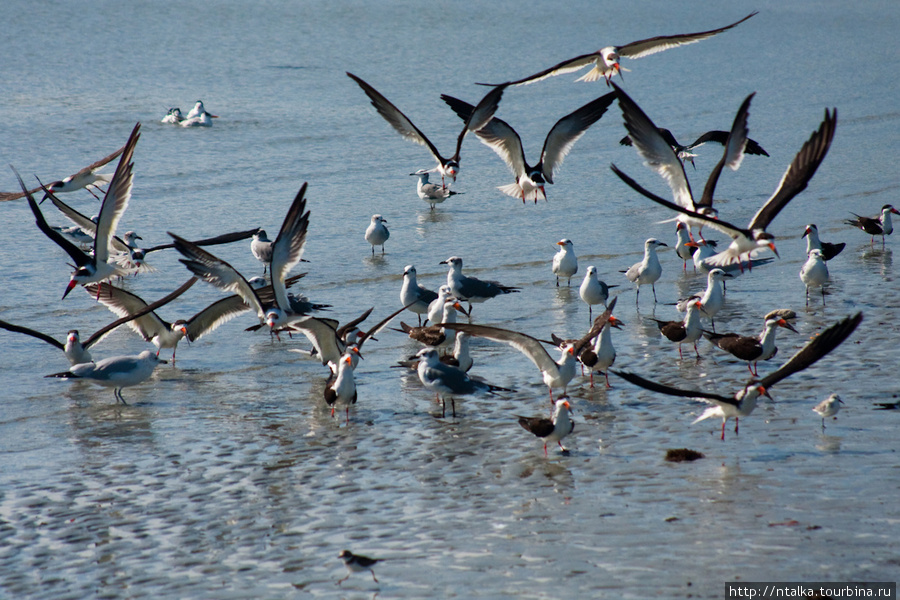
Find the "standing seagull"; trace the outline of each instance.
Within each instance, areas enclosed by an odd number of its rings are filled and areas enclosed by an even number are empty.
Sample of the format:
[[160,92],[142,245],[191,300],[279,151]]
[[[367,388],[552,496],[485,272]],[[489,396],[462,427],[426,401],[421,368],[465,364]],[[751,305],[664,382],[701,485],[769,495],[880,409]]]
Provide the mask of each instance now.
[[[536,205],[538,199],[546,199],[544,183],[554,183],[553,178],[573,146],[584,134],[588,128],[602,117],[615,97],[613,92],[592,101],[559,120],[552,128],[545,139],[540,159],[533,167],[527,163],[520,137],[508,123],[498,118],[492,118],[476,132],[476,136],[505,162],[516,178],[516,182],[498,188],[505,194],[522,200],[533,199]],[[440,96],[461,119],[468,122],[478,112],[470,104],[447,95]]]
[[556,243],[559,247],[558,251],[554,256],[552,262],[552,271],[556,277],[556,287],[559,287],[559,278],[564,276],[567,280],[567,286],[570,285],[571,277],[576,274],[578,269],[577,258],[573,249],[573,242],[568,239],[563,239]]
[[467,301],[469,305],[469,313],[471,313],[472,303],[480,303],[499,295],[519,292],[520,288],[505,286],[495,281],[489,281],[463,275],[461,271],[462,267],[462,258],[453,256],[440,263],[449,265],[447,283],[453,295],[459,299]]
[[758,361],[768,360],[777,354],[778,349],[775,345],[776,334],[778,327],[783,327],[797,333],[796,329],[785,319],[777,315],[773,315],[766,318],[763,331],[757,336],[742,336],[736,333],[714,334],[707,334],[707,338],[717,347],[748,363],[748,368],[752,376],[758,376]]
[[166,364],[167,361],[158,358],[156,354],[148,349],[135,356],[119,356],[106,358],[95,363],[85,363],[73,365],[68,371],[44,376],[71,379],[88,379],[102,386],[114,388],[114,394],[117,401],[127,404],[121,393],[122,388],[138,385],[150,377],[158,363]]
[[805,229],[801,238],[806,237],[807,241],[807,256],[812,249],[817,249],[822,251],[823,259],[828,261],[838,255],[845,247],[846,243],[830,243],[820,241],[816,224],[808,224]]
[[442,203],[449,197],[453,195],[458,195],[459,193],[451,190],[447,187],[429,182],[429,173],[432,171],[428,169],[421,169],[409,175],[414,176],[418,176],[417,189],[417,194],[420,199],[428,203],[433,211],[436,204]]
[[636,306],[638,306],[640,285],[650,284],[652,288],[654,297],[654,302],[658,302],[655,291],[655,283],[660,277],[663,270],[656,253],[657,247],[668,245],[654,238],[650,238],[645,241],[644,248],[644,255],[642,261],[633,265],[626,271],[622,271],[625,275],[636,287]]
[[[694,33],[654,37],[636,41],[620,46],[612,45],[591,53],[578,56],[564,61],[544,70],[521,79],[509,82],[502,85],[517,85],[533,83],[554,76],[577,71],[593,64],[593,68],[577,80],[590,82],[605,78],[607,82],[617,73],[627,69],[621,68],[619,62],[621,57],[636,59],[680,46],[695,43],[718,34],[732,28],[754,16],[758,12],[753,12],[739,21],[718,29]],[[499,85],[497,84],[480,84],[484,85]]]
[[554,411],[551,418],[537,417],[518,417],[518,424],[536,436],[542,439],[545,456],[547,456],[547,444],[557,441],[563,454],[569,452],[560,442],[574,430],[574,422],[570,419],[569,414],[571,407],[567,399],[556,400]]
[[[721,309],[724,305],[725,296],[723,289],[723,283],[726,278],[734,278],[732,275],[719,268],[716,268],[709,271],[708,276],[707,288],[701,296],[693,296],[687,300],[695,299],[699,299],[702,308],[705,315],[710,318],[713,331],[715,331],[714,317]],[[678,302],[678,310],[682,311],[686,310],[686,305],[682,306],[682,302]]]
[[567,386],[576,374],[576,361],[583,348],[595,337],[599,334],[610,317],[616,303],[615,298],[604,313],[596,319],[590,331],[582,338],[574,342],[565,342],[560,348],[560,358],[555,362],[543,345],[541,341],[527,334],[497,327],[469,324],[446,324],[445,328],[452,329],[506,344],[516,349],[530,359],[541,372],[543,380],[549,391],[551,406],[555,401],[552,393],[554,388],[562,388],[562,397],[566,396]]
[[370,99],[372,104],[380,115],[405,139],[427,147],[438,163],[434,170],[440,172],[443,186],[448,178],[454,182],[459,171],[459,167],[461,145],[466,134],[470,131],[476,131],[491,119],[496,111],[504,90],[505,86],[496,87],[483,97],[477,106],[471,113],[457,139],[455,154],[448,158],[442,156],[428,138],[395,106],[366,82],[347,71],[348,76],[358,84]]
[[381,245],[382,249],[382,256],[384,253],[384,243],[390,238],[390,232],[385,224],[387,221],[379,214],[372,215],[370,223],[365,233],[365,240],[372,245],[372,255],[375,255],[375,246]]
[[140,134],[140,122],[134,128],[126,145],[102,203],[97,224],[96,235],[92,254],[87,254],[49,226],[40,211],[32,195],[28,193],[20,177],[16,174],[40,230],[64,250],[74,262],[76,268],[64,293],[63,298],[67,296],[75,286],[101,281],[126,274],[119,267],[109,264],[109,241],[113,236],[119,220],[126,209],[130,200],[133,177],[133,153]]
[[419,324],[421,327],[423,314],[427,315],[431,302],[438,298],[438,294],[419,285],[416,279],[416,268],[412,265],[408,265],[404,268],[403,277],[403,281],[400,293],[401,304],[418,316]]
[[253,234],[250,246],[251,252],[256,259],[264,264],[264,276],[268,267],[271,263],[272,259],[272,241],[268,238],[265,230],[260,228]]
[[825,304],[825,285],[829,278],[829,273],[821,250],[814,249],[809,252],[807,260],[801,268],[799,275],[800,279],[806,287],[806,306],[809,307],[809,291],[811,287],[820,287],[823,300],[823,308]]
[[893,230],[891,215],[896,214],[900,215],[900,211],[897,211],[891,204],[887,204],[882,207],[880,215],[875,217],[865,217],[851,213],[857,218],[850,220],[845,220],[846,224],[859,228],[872,236],[872,243],[874,243],[874,236],[881,235],[883,244],[884,245],[885,236],[891,234]]
[[427,348],[420,351],[417,355],[419,359],[417,373],[422,384],[429,390],[435,392],[438,399],[442,404],[442,417],[445,417],[445,404],[446,396],[451,396],[452,414],[456,418],[455,407],[455,396],[462,395],[468,395],[476,392],[483,391],[493,394],[499,391],[511,392],[512,390],[492,385],[470,378],[464,370],[441,362],[435,349]]
[[838,394],[834,393],[824,400],[815,406],[812,410],[822,417],[822,430],[825,431],[825,419],[829,417],[833,417],[840,411],[840,404],[844,404]]
[[592,310],[592,306],[596,304],[602,304],[606,307],[610,288],[618,287],[617,285],[609,286],[597,277],[597,271],[596,267],[592,265],[587,268],[587,272],[583,281],[579,289],[579,294],[581,298],[589,307],[589,321],[593,323]]
[[769,397],[768,389],[789,376],[807,368],[839,346],[856,328],[862,320],[862,313],[858,313],[852,317],[848,317],[822,332],[808,343],[780,368],[761,380],[752,379],[745,384],[743,388],[730,397],[708,392],[686,390],[654,382],[628,372],[613,371],[615,374],[640,387],[659,393],[676,396],[694,398],[713,405],[697,418],[694,423],[715,416],[722,418],[723,422],[721,439],[724,440],[725,424],[729,418],[735,418],[735,433],[738,433],[738,418],[752,414],[760,394]]
[[778,256],[773,240],[774,236],[765,230],[791,200],[805,189],[829,150],[836,128],[837,112],[826,109],[824,118],[818,130],[813,133],[789,165],[776,190],[754,216],[745,229],[722,220],[691,210],[662,198],[646,190],[612,164],[612,170],[628,185],[651,200],[687,216],[704,221],[707,225],[725,233],[733,239],[730,247],[703,261],[707,266],[724,268],[736,262],[743,270],[742,257],[747,254],[749,260],[752,252],[758,249],[769,248]]

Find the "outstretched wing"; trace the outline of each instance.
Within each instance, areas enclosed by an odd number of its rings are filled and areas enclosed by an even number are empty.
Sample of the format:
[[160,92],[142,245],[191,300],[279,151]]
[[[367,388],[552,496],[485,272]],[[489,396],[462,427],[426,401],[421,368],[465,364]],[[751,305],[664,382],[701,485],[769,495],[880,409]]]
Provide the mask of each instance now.
[[615,93],[611,92],[592,101],[559,120],[551,129],[545,140],[541,156],[542,171],[545,179],[548,183],[553,183],[553,176],[561,166],[565,157],[570,151],[573,146],[584,134],[589,127],[601,118],[615,98]]
[[732,28],[747,20],[758,13],[755,11],[736,22],[721,28],[696,33],[660,36],[632,42],[618,48],[618,55],[635,59],[680,46],[695,43],[716,35]]

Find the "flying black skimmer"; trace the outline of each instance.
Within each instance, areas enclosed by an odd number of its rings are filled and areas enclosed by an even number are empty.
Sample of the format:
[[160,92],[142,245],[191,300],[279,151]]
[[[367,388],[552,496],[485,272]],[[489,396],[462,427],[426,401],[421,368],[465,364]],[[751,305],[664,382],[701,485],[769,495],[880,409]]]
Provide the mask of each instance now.
[[748,367],[752,376],[758,376],[757,362],[772,359],[777,353],[778,349],[775,345],[776,334],[779,326],[797,333],[796,329],[785,318],[774,315],[766,317],[763,331],[758,336],[742,336],[736,333],[727,333],[721,334],[707,333],[707,338],[716,346],[741,360],[747,361]]
[[[540,199],[546,199],[545,183],[554,184],[553,177],[561,166],[565,157],[590,126],[601,118],[615,98],[614,92],[592,101],[557,121],[545,139],[540,159],[533,167],[527,163],[519,134],[507,123],[496,117],[491,119],[476,132],[476,136],[505,162],[516,178],[516,182],[497,188],[505,194],[522,200],[531,199],[536,203]],[[443,99],[465,122],[478,112],[468,103],[447,95],[441,95]]]
[[[683,145],[678,142],[670,130],[659,127],[658,131],[660,135],[672,148],[678,158],[682,163],[686,161],[691,163],[696,170],[694,159],[697,155],[690,151],[708,142],[716,143],[725,146],[730,132],[718,130],[709,131],[703,134],[699,137],[691,144]],[[754,155],[769,156],[769,154],[754,140],[748,138],[746,141],[745,154]],[[620,144],[626,146],[633,146],[631,136],[627,135],[620,140]]]
[[453,417],[456,418],[455,407],[455,396],[467,395],[479,392],[486,392],[492,394],[499,392],[512,392],[513,390],[492,385],[471,378],[461,369],[441,362],[437,352],[433,347],[420,350],[417,356],[419,360],[417,371],[418,377],[427,390],[435,392],[438,401],[442,402],[442,417],[445,417],[446,397],[450,396]]
[[[705,316],[710,318],[713,331],[715,331],[714,317],[721,309],[724,305],[725,295],[722,287],[725,279],[734,277],[720,268],[716,268],[709,271],[707,278],[707,287],[702,295],[690,297],[699,300]],[[682,305],[681,300],[678,304],[678,311],[685,311],[687,304]]]
[[768,390],[777,383],[793,374],[806,369],[840,345],[856,328],[862,320],[862,312],[844,319],[816,336],[781,367],[771,374],[760,380],[752,379],[745,384],[743,388],[730,397],[708,392],[682,389],[651,381],[632,373],[617,371],[612,372],[634,384],[654,392],[683,397],[694,398],[713,405],[696,419],[695,423],[714,416],[722,418],[722,440],[724,440],[725,424],[729,418],[735,418],[735,433],[738,433],[738,419],[752,414],[760,394],[769,397]]
[[461,147],[465,135],[471,131],[476,131],[491,119],[496,111],[504,90],[505,86],[496,87],[483,97],[477,106],[465,120],[465,124],[457,139],[456,149],[452,156],[445,158],[425,135],[394,105],[370,85],[352,73],[347,72],[348,76],[358,84],[370,99],[377,112],[405,139],[427,147],[438,163],[434,170],[441,174],[442,186],[446,187],[446,180],[455,181],[460,168],[459,164]]
[[[76,243],[80,246],[93,247],[96,236],[99,214],[88,217],[64,202],[44,185],[44,199],[50,199],[51,203],[70,221],[90,239],[85,240],[79,235],[80,240],[69,239]],[[112,235],[109,240],[109,249],[111,256],[117,256],[128,253],[130,249],[128,242],[116,235]],[[58,232],[63,233],[63,228],[51,227]]]
[[371,572],[374,582],[379,583],[375,576],[373,568],[375,564],[384,560],[371,558],[361,555],[354,554],[349,550],[342,550],[339,555],[348,571],[348,575],[337,582],[337,586],[349,578],[351,574],[361,572],[367,570]]
[[344,407],[346,412],[346,422],[349,423],[349,407],[357,402],[357,392],[354,374],[354,360],[351,354],[355,354],[360,357],[357,347],[352,347],[341,357],[337,370],[328,381],[324,389],[324,398],[327,405],[331,407],[331,416],[334,416],[335,408]]
[[160,122],[164,124],[170,124],[179,125],[185,118],[181,111],[181,109],[177,107],[169,108],[166,114]]
[[616,285],[609,286],[598,278],[596,267],[592,265],[587,268],[586,274],[579,289],[580,298],[589,306],[589,321],[593,323],[592,310],[592,305],[601,304],[606,307],[609,295],[609,288],[619,287]]
[[[147,255],[161,250],[175,248],[175,243],[160,244],[152,247],[142,248],[138,246],[136,240],[143,239],[133,231],[129,231],[124,234],[122,239],[127,247],[127,251],[117,254],[114,258],[121,267],[137,272],[154,271],[154,267],[146,263]],[[227,233],[204,239],[190,241],[196,246],[207,246],[225,244],[250,238],[258,230],[252,229],[243,231]],[[114,238],[113,248],[117,246],[118,239]]]
[[[735,171],[739,168],[744,158],[748,137],[748,125],[749,107],[754,94],[747,96],[739,108],[725,143],[722,157],[710,173],[700,201],[695,199],[681,161],[667,140],[659,134],[659,130],[644,112],[623,90],[613,84],[618,96],[626,128],[636,149],[647,165],[664,179],[670,187],[676,204],[691,213],[699,213],[711,218],[716,218],[718,213],[713,207],[715,189],[722,170],[726,166]],[[690,236],[690,226],[695,226],[702,238],[703,220],[691,218],[686,214],[679,214],[676,219],[688,226]]]
[[193,278],[167,296],[149,305],[145,305],[144,309],[118,319],[101,328],[89,337],[86,341],[82,342],[78,330],[70,330],[67,335],[65,343],[60,342],[51,336],[26,327],[12,324],[4,321],[0,321],[0,328],[34,337],[62,350],[71,365],[92,362],[92,357],[89,350],[92,346],[100,341],[114,329],[121,325],[150,312],[172,301],[189,288],[197,280]]
[[[128,326],[146,341],[153,343],[157,350],[157,356],[164,347],[173,349],[172,360],[174,365],[177,346],[182,337],[192,342],[209,333],[233,318],[252,309],[239,295],[233,295],[214,302],[188,319],[179,319],[172,322],[165,321],[153,310],[147,311],[148,303],[135,294],[107,283],[86,285],[86,291],[115,314],[121,317],[135,317],[127,322]],[[197,280],[192,277],[186,285],[188,287]]]
[[16,175],[29,203],[39,229],[66,252],[74,262],[75,270],[64,293],[64,299],[75,286],[104,281],[125,274],[120,268],[109,263],[109,241],[113,236],[119,220],[126,209],[130,200],[133,177],[133,153],[140,134],[140,122],[133,130],[122,154],[118,165],[102,202],[97,224],[97,233],[92,254],[87,254],[48,225],[32,195],[26,189],[17,172]]
[[880,215],[873,217],[865,217],[851,213],[857,218],[845,220],[846,224],[859,228],[872,236],[872,243],[874,243],[874,236],[881,235],[883,244],[886,235],[890,235],[893,230],[891,215],[896,214],[900,215],[899,211],[889,204],[886,204],[882,207]]
[[[533,83],[554,76],[577,71],[593,64],[592,69],[577,80],[591,82],[605,78],[607,82],[617,73],[621,76],[621,71],[627,70],[620,66],[620,58],[636,59],[680,46],[695,43],[733,28],[758,13],[754,12],[734,23],[717,29],[694,33],[659,36],[636,41],[623,45],[611,45],[594,52],[577,56],[559,63],[542,71],[518,80],[508,82],[502,85],[519,85]],[[497,84],[479,84],[483,85],[499,85]]]
[[[109,174],[97,173],[101,168],[120,156],[125,149],[124,145],[111,154],[64,178],[64,179],[51,182],[47,187],[53,191],[60,193],[72,192],[82,188],[87,189],[94,197],[99,199],[92,189],[103,192],[98,186],[109,182]],[[26,192],[0,193],[0,202],[14,200],[27,196]],[[42,186],[39,186],[26,191],[33,194],[42,191]]]
[[365,232],[365,240],[372,245],[372,254],[374,257],[375,251],[375,246],[381,245],[382,249],[382,256],[384,253],[384,245],[391,235],[385,223],[388,222],[380,214],[376,214],[371,217],[370,223]]
[[642,261],[633,265],[627,271],[622,271],[628,280],[635,284],[636,288],[636,306],[638,306],[640,285],[650,284],[652,288],[654,297],[654,302],[658,302],[655,291],[655,282],[661,277],[662,267],[656,253],[658,247],[668,245],[654,238],[650,238],[645,241],[644,248],[644,253]]
[[563,453],[569,453],[560,441],[574,431],[574,423],[570,418],[569,413],[571,407],[567,399],[556,400],[554,411],[551,418],[539,417],[529,417],[517,416],[519,425],[536,436],[542,439],[545,456],[547,456],[547,444],[556,441]]
[[418,176],[417,189],[417,194],[421,200],[429,204],[433,211],[436,204],[442,203],[448,198],[453,195],[458,195],[460,192],[453,191],[448,187],[429,182],[429,174],[433,171],[430,169],[421,169],[409,175],[411,176]]
[[438,294],[419,285],[416,279],[417,272],[414,265],[408,265],[404,268],[403,279],[400,294],[401,305],[408,306],[410,311],[417,314],[420,327],[422,323],[422,314],[427,315],[430,303],[438,298]]
[[679,355],[683,359],[682,348],[682,343],[692,343],[698,360],[700,357],[696,343],[702,336],[703,330],[700,320],[700,314],[703,310],[701,300],[695,300],[688,303],[686,307],[686,314],[683,321],[664,321],[653,318],[664,337],[673,342],[678,343]]
[[561,397],[565,397],[568,385],[575,375],[577,358],[585,347],[599,334],[612,313],[616,303],[615,298],[604,313],[596,318],[592,327],[585,336],[574,342],[565,342],[560,348],[560,358],[555,361],[544,347],[541,341],[527,334],[497,327],[471,324],[443,324],[444,327],[467,333],[476,337],[481,337],[494,341],[504,343],[514,348],[529,358],[541,372],[543,381],[548,388],[551,405],[554,405],[553,388],[562,389]]
[[310,213],[306,209],[305,193],[308,185],[305,181],[293,200],[277,237],[272,246],[271,279],[275,302],[264,302],[258,293],[239,272],[229,264],[196,245],[174,234],[169,234],[175,241],[175,247],[185,258],[179,260],[196,276],[224,291],[238,294],[257,314],[261,323],[266,323],[274,332],[304,317],[303,313],[295,313],[288,296],[285,281],[286,274],[300,262],[305,245]]
[[828,261],[838,255],[845,247],[846,243],[834,243],[822,242],[819,237],[816,224],[808,224],[805,229],[801,238],[805,237],[807,240],[807,256],[811,250],[816,249],[821,250],[824,260]]
[[799,276],[806,288],[806,306],[809,307],[809,290],[813,287],[819,287],[821,291],[823,300],[823,307],[825,304],[825,285],[829,279],[829,274],[822,250],[814,249],[809,251],[807,260],[800,269]]
[[725,233],[732,238],[732,244],[725,250],[703,261],[710,267],[726,267],[736,262],[742,270],[741,256],[747,255],[749,260],[752,252],[758,249],[769,248],[778,256],[773,240],[774,236],[766,230],[773,220],[792,199],[805,189],[830,148],[837,122],[837,110],[830,111],[826,109],[824,118],[818,130],[813,133],[792,161],[782,178],[776,190],[754,216],[746,228],[739,227],[720,219],[705,215],[664,199],[646,190],[612,164],[612,170],[628,185],[651,200],[694,219],[704,220],[707,225]]
[[564,276],[567,280],[567,286],[570,285],[571,277],[576,274],[578,269],[577,258],[573,249],[573,242],[568,239],[563,239],[556,243],[559,247],[558,251],[554,256],[552,262],[552,271],[556,277],[556,287],[559,287],[559,278]]
[[463,259],[455,255],[439,263],[447,264],[449,268],[447,279],[447,283],[453,295],[460,300],[464,300],[468,303],[470,314],[472,303],[480,303],[499,295],[519,292],[520,288],[503,285],[496,281],[482,280],[474,277],[470,277],[462,274]]
[[168,362],[161,359],[153,352],[148,349],[137,355],[119,356],[106,358],[96,362],[84,363],[73,365],[68,371],[44,376],[49,378],[88,379],[102,386],[114,388],[114,394],[117,401],[127,404],[121,393],[122,388],[138,385],[143,382],[151,376],[157,364]]
[[834,393],[814,407],[812,411],[816,412],[822,419],[822,430],[825,431],[825,419],[831,417],[835,418],[840,409],[840,405],[844,403],[838,394]]

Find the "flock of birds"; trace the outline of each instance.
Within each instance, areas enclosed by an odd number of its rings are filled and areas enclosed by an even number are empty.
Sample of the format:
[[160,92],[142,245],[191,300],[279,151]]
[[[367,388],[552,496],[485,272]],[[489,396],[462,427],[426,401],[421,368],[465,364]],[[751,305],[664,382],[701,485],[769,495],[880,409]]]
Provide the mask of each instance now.
[[[776,356],[775,337],[780,327],[795,331],[793,310],[775,310],[765,316],[760,334],[715,333],[715,317],[725,304],[727,280],[775,260],[757,255],[768,250],[778,256],[770,226],[781,210],[805,189],[828,152],[837,125],[837,110],[827,110],[821,123],[794,157],[775,190],[745,227],[722,219],[714,205],[716,184],[725,167],[737,172],[746,154],[769,156],[759,143],[749,138],[748,117],[753,93],[739,107],[730,131],[709,131],[690,144],[681,146],[670,131],[659,127],[612,78],[623,71],[621,58],[634,59],[715,36],[751,18],[755,12],[728,26],[699,33],[655,37],[578,56],[524,78],[487,86],[489,90],[476,106],[446,95],[440,96],[463,122],[453,154],[446,157],[399,109],[364,80],[347,72],[378,112],[401,137],[428,148],[437,165],[416,171],[418,196],[433,209],[458,193],[450,189],[460,174],[460,152],[469,132],[499,155],[516,180],[499,188],[505,195],[538,203],[576,141],[617,102],[628,134],[620,143],[631,147],[670,186],[672,201],[658,196],[612,164],[613,173],[636,192],[676,213],[676,252],[686,271],[688,261],[707,274],[707,290],[678,302],[686,317],[679,321],[656,321],[662,335],[676,344],[694,344],[705,336],[717,347],[746,362],[752,377],[732,394],[678,388],[613,368],[616,355],[610,330],[623,325],[613,314],[617,300],[594,266],[588,267],[578,293],[589,308],[590,327],[581,338],[543,340],[522,332],[472,322],[473,305],[521,291],[517,288],[463,274],[463,258],[447,257],[447,283],[435,292],[418,284],[413,264],[404,269],[399,308],[366,331],[360,328],[373,309],[346,323],[313,314],[329,307],[289,291],[304,275],[289,275],[301,260],[311,219],[306,204],[307,183],[298,190],[274,241],[260,228],[192,241],[172,232],[172,243],[141,249],[136,232],[116,236],[117,225],[130,201],[134,175],[133,155],[142,127],[137,123],[123,148],[66,178],[28,190],[17,172],[22,192],[0,194],[0,201],[26,197],[39,229],[68,255],[74,268],[62,298],[78,287],[119,317],[83,341],[77,329],[69,332],[64,342],[26,327],[0,321],[2,329],[35,337],[62,350],[72,367],[48,377],[88,380],[113,389],[117,401],[125,402],[121,389],[145,382],[160,362],[159,351],[171,349],[173,362],[180,339],[195,340],[245,312],[255,313],[258,322],[247,329],[267,328],[274,337],[286,332],[303,332],[314,346],[308,354],[329,368],[323,399],[332,409],[344,409],[347,422],[358,395],[354,375],[364,344],[405,310],[418,316],[416,326],[401,322],[396,330],[423,344],[422,350],[397,366],[415,371],[423,386],[435,394],[445,417],[447,398],[456,417],[455,397],[471,394],[512,392],[468,375],[474,363],[469,350],[470,337],[478,337],[509,345],[525,355],[538,368],[550,395],[550,416],[518,417],[519,424],[547,444],[558,444],[575,429],[566,390],[579,371],[603,375],[608,388],[610,371],[630,383],[658,393],[696,399],[711,404],[696,420],[721,417],[723,441],[727,420],[751,415],[760,397],[782,380],[814,364],[846,340],[863,319],[861,314],[850,316],[823,330],[774,372],[759,379],[757,365]],[[546,135],[539,160],[532,164],[526,159],[520,137],[509,124],[495,116],[504,93],[511,88],[591,67],[578,81],[604,81],[613,90],[561,118]],[[163,298],[149,302],[115,284],[125,276],[155,270],[146,261],[148,253],[172,248],[191,275],[184,284]],[[845,246],[821,241],[814,223],[805,228],[809,256],[799,274],[808,291],[820,288],[824,305],[828,264]],[[187,319],[167,322],[155,311],[187,291],[199,279],[229,294]],[[157,349],[94,360],[90,350],[119,325],[127,325]],[[634,286],[637,305],[641,287],[650,284],[654,299],[662,268],[656,252],[667,244],[653,237],[645,241],[643,259],[623,273]],[[709,176],[700,198],[694,197],[683,162],[693,162],[693,149],[710,142],[723,145],[723,155]],[[249,239],[251,252],[263,265],[264,276],[248,278],[206,248]],[[551,266],[557,286],[579,273],[572,240],[562,239]],[[855,216],[846,222],[874,237],[892,234],[891,215],[900,213],[887,204],[876,217]],[[177,108],[170,109],[162,122],[184,127],[212,125],[212,116],[199,100],[186,116]],[[79,189],[103,195],[98,215],[90,219],[58,198]],[[375,213],[364,236],[374,252],[390,238],[386,219]],[[47,199],[75,225],[55,228],[47,223],[40,206]],[[341,556],[350,572],[369,570],[378,561],[344,551]],[[813,409],[824,420],[836,414],[842,401],[835,393]],[[714,241],[702,237],[704,228],[722,232],[732,241],[718,252]],[[99,171],[118,157],[118,165],[111,175]],[[604,308],[594,319],[594,306]],[[458,323],[459,312],[469,319]]]

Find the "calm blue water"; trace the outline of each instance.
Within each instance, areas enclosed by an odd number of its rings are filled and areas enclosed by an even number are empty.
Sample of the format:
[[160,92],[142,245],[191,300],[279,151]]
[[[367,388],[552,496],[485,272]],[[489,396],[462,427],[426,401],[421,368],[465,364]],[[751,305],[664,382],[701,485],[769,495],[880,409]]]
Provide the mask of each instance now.
[[[377,569],[380,588],[364,572],[344,583],[343,597],[592,597],[721,597],[727,581],[798,580],[896,580],[898,549],[898,413],[874,411],[874,403],[897,399],[899,286],[892,259],[896,235],[883,247],[841,223],[850,211],[868,215],[897,200],[900,115],[898,104],[900,6],[892,2],[724,3],[500,2],[386,2],[32,3],[13,0],[1,8],[8,41],[1,77],[2,162],[46,180],[70,174],[123,144],[135,122],[143,122],[133,197],[119,230],[138,230],[147,245],[167,242],[167,230],[195,239],[259,225],[274,233],[303,180],[312,214],[302,290],[344,322],[374,305],[373,322],[397,308],[403,266],[416,264],[420,283],[436,289],[446,279],[441,260],[462,255],[468,273],[524,288],[521,293],[476,306],[474,319],[537,335],[581,336],[589,320],[576,288],[555,288],[549,264],[559,238],[573,239],[582,275],[591,263],[619,293],[616,366],[677,385],[732,392],[745,382],[747,368],[703,341],[699,362],[660,337],[649,318],[678,319],[671,302],[706,285],[667,251],[655,309],[645,289],[639,313],[621,271],[640,259],[644,238],[675,242],[670,215],[631,192],[608,171],[611,161],[663,197],[667,186],[617,141],[625,134],[616,105],[577,143],[541,204],[525,206],[495,190],[513,179],[495,154],[472,138],[465,141],[458,195],[432,212],[416,197],[413,170],[433,164],[426,150],[401,140],[343,72],[352,71],[390,98],[448,155],[462,124],[438,98],[444,92],[475,103],[485,91],[471,83],[521,77],[570,56],[646,37],[716,28],[758,9],[761,14],[718,38],[626,63],[624,87],[652,118],[686,141],[711,128],[728,129],[741,100],[755,90],[749,128],[772,157],[747,157],[739,173],[724,173],[718,188],[723,216],[744,224],[772,192],[790,161],[830,107],[838,107],[839,125],[831,151],[809,187],[774,222],[781,259],[731,283],[717,330],[757,333],[768,310],[787,307],[799,311],[798,334],[779,333],[780,355],[759,369],[770,373],[819,330],[860,309],[866,319],[851,340],[818,365],[777,385],[774,394],[721,443],[716,419],[691,426],[703,404],[644,392],[614,378],[611,391],[576,377],[569,389],[577,423],[569,456],[543,456],[539,442],[518,427],[514,415],[546,412],[546,389],[529,360],[504,346],[476,340],[474,374],[518,392],[501,397],[460,399],[458,420],[432,418],[437,407],[415,377],[388,368],[418,347],[391,330],[369,343],[356,375],[360,396],[348,426],[330,416],[321,398],[325,375],[320,364],[287,350],[309,347],[300,336],[280,343],[242,331],[254,318],[239,318],[191,346],[181,344],[177,365],[161,366],[149,382],[124,392],[131,405],[117,407],[109,390],[41,377],[68,367],[60,352],[32,338],[1,332],[0,596],[37,598],[274,598],[336,595],[342,548],[390,559]],[[37,230],[25,203],[2,204],[0,318],[62,337],[70,327],[89,334],[113,319],[81,292],[59,301],[69,275],[62,252]],[[498,115],[517,128],[532,161],[555,120],[607,91],[605,84],[573,84],[574,74],[507,91]],[[807,312],[798,271],[805,258],[803,226],[815,221],[825,241],[847,241],[845,252],[829,264],[833,281],[824,311],[818,295]],[[161,297],[189,276],[172,253],[151,256],[158,271],[127,283],[147,300]],[[219,118],[212,129],[186,130],[158,124],[170,105],[187,111],[198,98]],[[392,232],[385,255],[372,257],[362,234],[374,212],[385,215]],[[189,316],[222,295],[200,283],[161,316]],[[138,353],[148,345],[123,329],[96,347],[95,356]],[[251,277],[262,269],[242,243],[214,251]],[[847,404],[825,431],[811,407],[835,390]],[[705,145],[689,175],[699,191],[719,152]],[[707,458],[692,464],[664,463],[666,448],[701,450]],[[87,193],[65,198],[88,215],[98,207]],[[3,169],[0,189],[16,190],[15,176]]]

